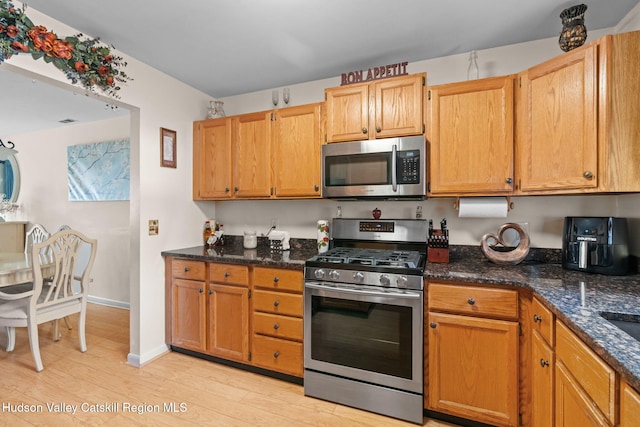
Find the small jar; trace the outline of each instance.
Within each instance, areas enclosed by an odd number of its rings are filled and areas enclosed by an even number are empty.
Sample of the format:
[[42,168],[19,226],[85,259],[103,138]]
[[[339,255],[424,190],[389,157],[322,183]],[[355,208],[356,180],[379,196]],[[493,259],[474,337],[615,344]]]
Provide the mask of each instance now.
[[243,247],[247,249],[253,249],[257,247],[257,236],[256,231],[244,231],[243,242]]

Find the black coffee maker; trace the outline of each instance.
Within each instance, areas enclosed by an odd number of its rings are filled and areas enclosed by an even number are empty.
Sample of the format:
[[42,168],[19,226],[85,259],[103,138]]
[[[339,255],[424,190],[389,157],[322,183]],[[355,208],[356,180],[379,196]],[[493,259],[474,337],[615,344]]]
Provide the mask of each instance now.
[[623,275],[629,272],[628,250],[627,218],[604,217],[565,217],[564,224],[562,255],[562,266],[566,269],[609,275]]

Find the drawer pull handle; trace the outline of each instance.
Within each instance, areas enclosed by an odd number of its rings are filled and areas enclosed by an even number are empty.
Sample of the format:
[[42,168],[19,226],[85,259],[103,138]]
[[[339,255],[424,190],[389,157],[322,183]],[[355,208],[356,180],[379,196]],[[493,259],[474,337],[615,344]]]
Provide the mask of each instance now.
[[469,298],[467,302],[468,302],[469,305],[474,305],[475,303],[475,299],[473,298]]
[[224,277],[227,278],[231,275],[230,274],[227,270],[224,274]]
[[274,301],[273,305],[275,306],[273,307],[277,307],[279,306],[279,302],[277,299],[276,301]]
[[541,358],[540,361],[540,365],[543,367],[548,367],[550,365],[548,361],[545,361],[545,360]]
[[275,330],[279,329],[279,325],[277,322],[276,325],[275,323],[273,327],[274,329]]
[[542,317],[541,317],[536,314],[534,314],[533,318],[534,322],[542,322]]
[[278,283],[279,282],[279,278],[278,277],[274,277],[273,281],[274,283]]
[[185,273],[190,271],[190,268],[189,267],[185,267],[184,270]]
[[277,359],[279,357],[279,353],[280,352],[276,351],[273,356]]
[[437,324],[435,322],[431,322],[430,325],[431,328],[436,328]]

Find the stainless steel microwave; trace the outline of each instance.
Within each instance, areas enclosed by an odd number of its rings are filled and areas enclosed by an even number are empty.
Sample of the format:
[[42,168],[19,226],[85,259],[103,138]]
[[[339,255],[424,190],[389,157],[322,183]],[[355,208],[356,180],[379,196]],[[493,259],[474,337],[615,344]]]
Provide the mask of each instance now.
[[423,136],[406,137],[326,144],[322,146],[322,194],[324,198],[347,199],[373,198],[394,200],[405,199],[424,199],[426,195],[426,170],[425,140]]

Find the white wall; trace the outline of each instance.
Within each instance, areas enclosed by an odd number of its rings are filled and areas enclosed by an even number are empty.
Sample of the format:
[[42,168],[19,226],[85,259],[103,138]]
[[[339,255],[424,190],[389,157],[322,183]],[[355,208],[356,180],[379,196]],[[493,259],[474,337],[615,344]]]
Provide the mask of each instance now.
[[40,223],[50,232],[56,231],[61,224],[66,224],[90,237],[98,240],[98,249],[92,273],[93,282],[90,288],[90,300],[120,307],[129,307],[130,296],[129,275],[130,258],[129,245],[130,236],[129,225],[129,201],[86,202],[68,201],[67,156],[67,146],[129,138],[130,126],[129,116],[116,119],[84,124],[77,124],[58,129],[28,133],[12,136],[11,140],[19,147],[19,152],[16,156],[21,174],[21,188],[17,202],[21,205],[15,219],[30,221],[29,227],[35,223]]

